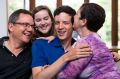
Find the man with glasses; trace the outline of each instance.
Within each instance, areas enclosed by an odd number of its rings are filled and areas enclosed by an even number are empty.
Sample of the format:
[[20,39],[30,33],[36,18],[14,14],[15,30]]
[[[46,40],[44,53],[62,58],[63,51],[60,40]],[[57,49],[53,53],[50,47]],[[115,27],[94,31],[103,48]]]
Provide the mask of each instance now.
[[31,45],[30,41],[33,33],[34,22],[33,21],[32,15],[29,11],[22,9],[20,9],[11,14],[11,16],[9,18],[8,25],[8,29],[9,35],[8,37],[4,37],[0,39],[0,79],[29,79],[29,77],[31,74]]

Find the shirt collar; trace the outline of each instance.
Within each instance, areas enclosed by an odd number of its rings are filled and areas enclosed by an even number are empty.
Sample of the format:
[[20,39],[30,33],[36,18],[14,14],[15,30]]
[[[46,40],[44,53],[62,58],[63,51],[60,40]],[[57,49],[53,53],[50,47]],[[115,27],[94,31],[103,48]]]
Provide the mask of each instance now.
[[72,46],[76,41],[74,38],[72,38],[71,43]]
[[51,41],[50,44],[56,47],[61,47],[62,45],[60,39],[57,37],[55,37],[54,40]]
[[[54,40],[50,42],[51,45],[59,47],[60,46],[62,46],[62,44],[59,38],[57,37],[56,36]],[[74,44],[76,40],[72,38],[71,42],[72,46]]]
[[4,46],[4,42],[10,38],[7,36],[0,38],[0,46]]
[[[0,46],[4,47],[4,45],[5,47],[4,42],[8,40],[10,38],[7,36],[0,38]],[[31,47],[32,43],[31,45],[31,42],[30,42],[26,44],[25,49],[27,47]]]

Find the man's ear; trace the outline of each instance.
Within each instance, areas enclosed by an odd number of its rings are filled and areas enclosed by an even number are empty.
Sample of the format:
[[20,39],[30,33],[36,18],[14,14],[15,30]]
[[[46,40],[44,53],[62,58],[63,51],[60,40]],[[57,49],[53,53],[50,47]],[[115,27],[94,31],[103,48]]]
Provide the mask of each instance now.
[[8,23],[8,27],[9,31],[13,31],[14,25],[13,23]]

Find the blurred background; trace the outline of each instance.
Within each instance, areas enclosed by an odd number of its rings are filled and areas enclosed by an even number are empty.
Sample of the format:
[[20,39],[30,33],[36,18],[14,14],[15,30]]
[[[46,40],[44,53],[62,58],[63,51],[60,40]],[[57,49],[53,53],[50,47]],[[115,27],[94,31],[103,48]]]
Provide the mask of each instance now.
[[[21,8],[26,9],[31,11],[33,8],[39,5],[46,5],[50,8],[52,12],[58,7],[62,5],[68,5],[72,7],[77,11],[82,4],[86,2],[86,3],[88,2],[92,3],[96,3],[100,5],[105,9],[106,13],[106,18],[105,22],[103,26],[99,31],[98,33],[99,33],[103,40],[109,48],[113,51],[117,51],[119,54],[120,46],[120,0],[0,0],[0,37],[7,35],[8,35],[7,28],[7,23],[9,15],[14,11]],[[77,33],[73,32],[73,37],[75,38],[77,37]]]

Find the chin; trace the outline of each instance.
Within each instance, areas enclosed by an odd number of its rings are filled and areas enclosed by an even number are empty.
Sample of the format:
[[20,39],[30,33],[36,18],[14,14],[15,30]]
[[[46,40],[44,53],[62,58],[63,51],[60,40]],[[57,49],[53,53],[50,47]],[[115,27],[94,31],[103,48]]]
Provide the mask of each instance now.
[[44,30],[40,31],[44,34],[48,33],[49,31],[49,29]]
[[26,43],[29,43],[30,41],[30,39],[27,39],[22,42]]
[[65,37],[61,37],[59,36],[60,41],[61,40],[65,40]]
[[24,43],[29,43],[29,41],[24,41]]

